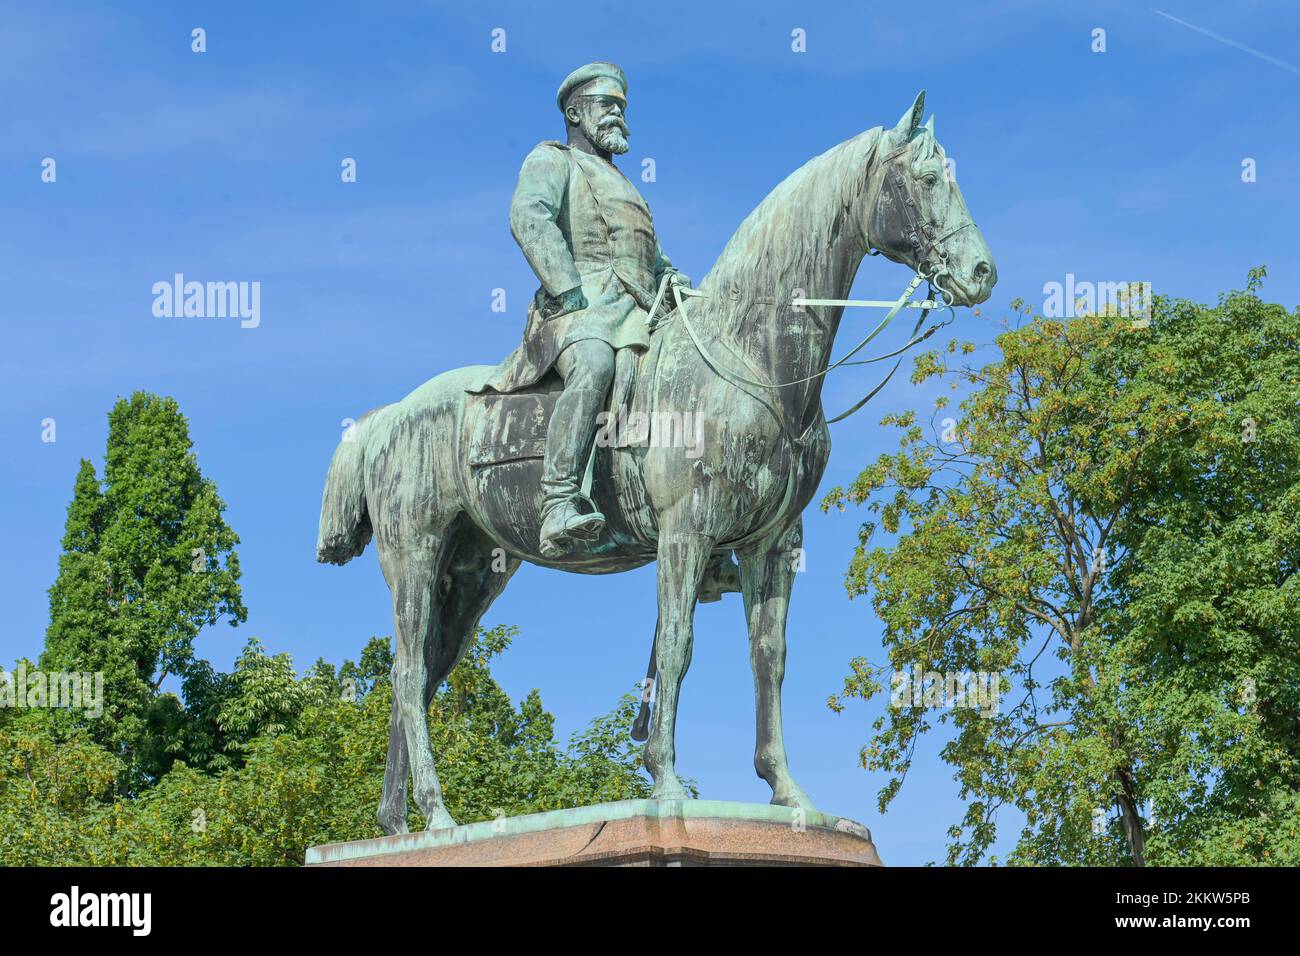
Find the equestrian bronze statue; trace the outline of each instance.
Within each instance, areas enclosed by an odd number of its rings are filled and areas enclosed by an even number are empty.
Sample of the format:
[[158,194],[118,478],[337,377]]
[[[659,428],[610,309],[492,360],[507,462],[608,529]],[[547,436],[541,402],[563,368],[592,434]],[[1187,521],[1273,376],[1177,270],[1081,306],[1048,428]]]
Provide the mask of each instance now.
[[[658,616],[651,661],[655,699],[644,753],[656,800],[687,799],[674,762],[679,691],[690,659],[695,605],[739,585],[748,624],[756,703],[755,770],[772,787],[772,804],[812,810],[812,803],[790,774],[783,738],[781,696],[786,654],[786,616],[802,542],[801,513],[816,491],[829,455],[829,433],[820,398],[825,372],[848,362],[831,356],[851,286],[863,257],[873,252],[906,266],[916,277],[864,344],[906,306],[923,307],[907,345],[923,339],[922,322],[936,302],[906,303],[923,280],[940,293],[943,306],[971,306],[987,299],[997,279],[991,251],[971,218],[930,122],[922,126],[923,92],[893,128],[871,128],[815,157],[780,183],[742,223],[695,291],[662,253],[643,199],[612,163],[626,147],[626,79],[612,64],[591,64],[567,78],[557,99],[568,127],[568,142],[541,144],[526,159],[510,214],[512,229],[540,281],[522,346],[501,365],[468,367],[441,373],[399,401],[367,413],[333,455],[323,498],[317,553],[319,561],[344,564],[374,539],[393,602],[396,642],[388,756],[379,819],[386,833],[405,832],[407,776],[428,830],[456,825],[444,807],[426,716],[434,692],[470,645],[477,623],[523,561],[592,575],[625,571],[657,560]],[[739,561],[738,582],[728,581],[733,552]]]

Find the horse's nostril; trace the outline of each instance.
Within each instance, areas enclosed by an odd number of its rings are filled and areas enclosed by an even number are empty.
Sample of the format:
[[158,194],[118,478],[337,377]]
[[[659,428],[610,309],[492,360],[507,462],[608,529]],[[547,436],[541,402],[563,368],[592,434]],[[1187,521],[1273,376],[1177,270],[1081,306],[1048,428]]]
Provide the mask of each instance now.
[[976,279],[981,281],[990,275],[991,268],[988,262],[981,260],[974,265],[973,274]]

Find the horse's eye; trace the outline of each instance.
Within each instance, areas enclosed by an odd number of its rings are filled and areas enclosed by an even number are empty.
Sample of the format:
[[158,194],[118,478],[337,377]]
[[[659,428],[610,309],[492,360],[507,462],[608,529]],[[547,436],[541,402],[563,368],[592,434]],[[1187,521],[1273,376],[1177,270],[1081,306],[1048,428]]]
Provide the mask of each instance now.
[[933,174],[928,174],[923,177],[922,181],[926,188],[932,188],[938,183],[938,177]]

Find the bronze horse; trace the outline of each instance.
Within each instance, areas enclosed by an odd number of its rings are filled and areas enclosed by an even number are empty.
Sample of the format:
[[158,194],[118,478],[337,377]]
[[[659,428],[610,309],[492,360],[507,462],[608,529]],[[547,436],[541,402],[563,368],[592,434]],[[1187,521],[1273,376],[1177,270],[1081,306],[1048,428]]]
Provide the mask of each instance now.
[[485,403],[470,394],[493,369],[473,366],[442,373],[397,402],[366,414],[334,454],[323,496],[317,560],[342,564],[360,553],[373,535],[393,602],[396,642],[388,758],[379,818],[386,833],[405,832],[407,772],[428,830],[456,825],[445,807],[426,724],[431,695],[466,651],[481,617],[523,561],[585,573],[613,573],[658,561],[658,618],[653,655],[657,701],[644,756],[658,800],[688,797],[675,769],[675,726],[680,686],[691,657],[695,603],[712,555],[737,553],[758,710],[755,770],[772,786],[772,804],[814,809],[790,773],[783,739],[781,697],[786,651],[786,618],[802,534],[801,514],[820,482],[830,450],[820,395],[843,306],[794,306],[792,298],[846,297],[864,255],[875,250],[930,281],[951,305],[971,306],[987,299],[997,279],[991,252],[971,219],[929,122],[922,127],[923,92],[894,128],[872,128],[817,156],[783,181],[743,222],[699,287],[701,295],[660,321],[638,382],[638,402],[659,412],[691,412],[705,427],[698,448],[662,442],[622,447],[599,442],[592,463],[592,499],[608,520],[606,535],[586,550],[551,562],[538,553],[541,458],[533,456],[495,464],[472,464],[467,445],[484,427]]

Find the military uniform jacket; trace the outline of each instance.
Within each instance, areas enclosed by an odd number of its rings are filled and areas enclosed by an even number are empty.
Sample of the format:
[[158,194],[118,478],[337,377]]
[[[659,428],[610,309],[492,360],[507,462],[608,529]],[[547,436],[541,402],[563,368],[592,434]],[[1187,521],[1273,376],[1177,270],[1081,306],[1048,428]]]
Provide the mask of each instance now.
[[530,304],[523,342],[500,366],[488,386],[505,393],[529,386],[545,375],[565,346],[581,339],[598,338],[617,348],[648,348],[648,314],[662,275],[676,271],[659,246],[648,207],[636,188],[611,162],[558,142],[546,141],[534,148],[524,161],[510,208],[511,231],[548,295],[555,296],[581,285],[588,308],[548,319]]

